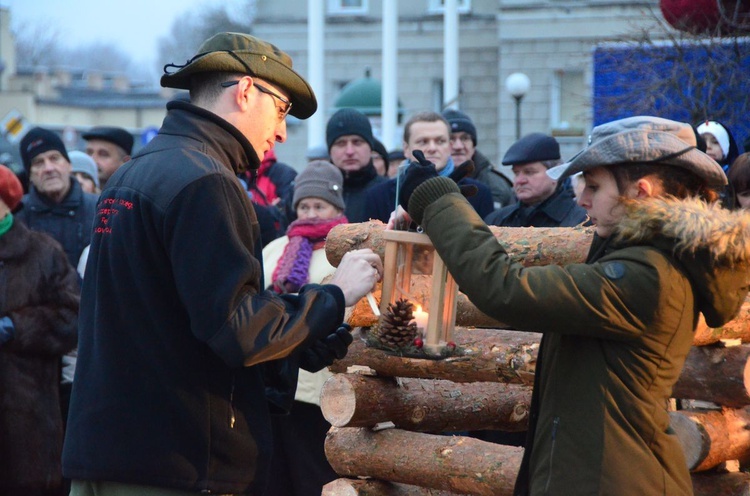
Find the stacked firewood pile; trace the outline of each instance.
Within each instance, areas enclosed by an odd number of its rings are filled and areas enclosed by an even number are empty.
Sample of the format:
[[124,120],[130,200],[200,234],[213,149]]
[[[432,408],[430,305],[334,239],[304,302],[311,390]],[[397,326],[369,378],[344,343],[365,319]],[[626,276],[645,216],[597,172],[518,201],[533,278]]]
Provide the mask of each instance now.
[[[337,374],[324,385],[320,404],[332,427],[325,442],[328,459],[341,478],[324,486],[323,495],[356,495],[387,496],[472,494],[479,495],[511,495],[524,449],[481,441],[470,437],[441,434],[477,430],[524,431],[527,425],[534,371],[540,334],[512,331],[478,311],[465,296],[459,295],[454,340],[463,353],[441,359],[409,358],[367,346],[364,339],[354,341],[346,358],[331,367]],[[750,456],[750,343],[750,310],[749,300],[735,320],[721,329],[709,329],[701,319],[690,354],[673,394],[672,426],[681,441],[692,476],[696,495],[750,495],[750,474],[737,470]],[[534,229],[514,228],[491,228],[513,259],[526,265],[563,264],[583,261],[592,233],[585,228]],[[335,266],[346,251],[368,247],[383,255],[382,223],[372,222],[339,226],[330,233],[326,246],[328,258]],[[354,310],[349,322],[363,330],[378,321],[363,301]],[[429,276],[414,277],[412,285],[429,288]]]

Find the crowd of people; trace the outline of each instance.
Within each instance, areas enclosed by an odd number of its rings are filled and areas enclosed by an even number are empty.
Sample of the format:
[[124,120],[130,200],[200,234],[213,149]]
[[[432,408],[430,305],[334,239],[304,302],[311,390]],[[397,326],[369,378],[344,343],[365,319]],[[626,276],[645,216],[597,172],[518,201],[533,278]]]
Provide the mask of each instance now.
[[[699,312],[716,328],[735,316],[750,287],[750,255],[739,238],[750,235],[750,153],[742,153],[727,125],[710,119],[693,125],[650,116],[637,116],[596,126],[584,150],[564,161],[556,137],[536,132],[519,138],[501,158],[514,174],[507,178],[477,147],[481,131],[469,115],[456,109],[415,111],[404,124],[402,148],[389,151],[376,137],[368,117],[354,108],[338,109],[326,123],[326,146],[310,148],[302,171],[278,161],[274,146],[287,140],[286,116],[306,119],[319,110],[313,88],[293,69],[290,57],[274,45],[244,33],[220,33],[206,40],[188,63],[166,65],[161,85],[188,91],[188,97],[170,101],[159,134],[135,154],[131,133],[118,127],[95,127],[83,134],[86,150],[67,150],[58,134],[42,127],[32,128],[19,143],[27,188],[9,168],[0,166],[0,266],[5,287],[0,316],[0,494],[60,496],[231,494],[309,496],[336,477],[322,449],[329,426],[320,410],[319,394],[330,364],[344,356],[352,339],[344,311],[373,289],[384,271],[380,257],[370,250],[350,251],[334,269],[323,251],[326,237],[336,225],[378,219],[390,224],[402,217],[426,231],[463,292],[483,312],[520,330],[542,332],[528,433],[507,436],[475,431],[477,438],[526,447],[514,494],[606,494],[691,494],[690,477],[664,407],[685,360]],[[586,263],[525,269],[513,263],[487,227],[594,227],[595,233]]]

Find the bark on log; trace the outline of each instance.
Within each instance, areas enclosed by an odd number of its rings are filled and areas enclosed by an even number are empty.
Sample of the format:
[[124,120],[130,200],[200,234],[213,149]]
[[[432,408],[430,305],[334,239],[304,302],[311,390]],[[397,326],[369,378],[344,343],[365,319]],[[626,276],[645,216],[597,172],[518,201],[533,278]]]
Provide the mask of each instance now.
[[698,472],[713,468],[728,460],[743,460],[750,457],[750,408],[738,409],[724,408],[720,411],[692,411],[682,410],[670,413],[672,426],[675,430],[683,447],[689,469]]
[[737,316],[732,320],[719,328],[710,328],[708,327],[702,314],[701,313],[693,344],[697,346],[704,346],[715,343],[723,339],[739,339],[744,343],[750,343],[750,299],[746,299],[741,308]]
[[704,473],[692,474],[692,479],[694,492],[694,496],[750,496],[750,474],[743,472],[735,472],[733,473]]
[[333,481],[323,486],[322,492],[321,496],[455,496],[457,493],[420,487],[416,486],[372,479],[363,480],[359,479],[347,479],[341,478]]
[[744,344],[737,346],[726,347],[716,346],[693,347],[689,353],[683,370],[680,377],[674,387],[672,396],[681,399],[694,399],[713,402],[727,407],[740,408],[750,404],[750,344]]
[[[718,342],[723,339],[740,339],[743,343],[750,342],[750,300],[746,300],[736,318],[719,328],[709,328],[701,314],[694,337],[694,346],[704,346]],[[505,329],[509,327],[501,322],[488,316],[479,310],[460,290],[457,297],[456,318],[456,325],[466,327],[482,327],[496,329]],[[368,327],[376,324],[378,319],[374,314],[366,299],[362,298],[354,307],[348,321],[353,327]],[[424,295],[429,295],[432,280],[431,276],[421,275],[414,275],[411,279],[411,292],[422,300],[428,299]],[[380,283],[373,293],[376,300],[380,303]]]
[[465,350],[463,355],[437,360],[409,358],[386,353],[378,349],[367,347],[363,341],[355,340],[344,359],[336,361],[330,368],[333,372],[345,373],[348,367],[357,365],[370,367],[382,376],[434,379],[443,379],[455,382],[499,382],[532,385],[540,337],[540,334],[502,330],[456,328],[454,332],[454,341]]
[[390,429],[374,432],[368,429],[332,427],[328,433],[325,444],[326,455],[333,468],[338,474],[348,477],[367,476],[378,479],[464,494],[495,496],[511,495],[523,452],[522,448],[484,442],[476,439],[457,436],[444,436],[415,433],[398,429]]
[[[554,264],[563,265],[583,262],[589,249],[594,231],[593,227],[550,228],[512,228],[491,226],[490,229],[507,251],[512,259],[527,266],[534,266]],[[381,235],[386,225],[379,221],[372,220],[364,223],[338,225],[331,230],[326,240],[326,255],[332,266],[337,267],[345,253],[356,249],[369,248],[376,252],[383,259],[385,250],[385,242]]]
[[513,432],[526,430],[528,425],[528,415],[531,398],[531,387],[512,384],[478,382],[461,384],[443,380],[401,379],[362,376],[354,374],[336,374],[325,383],[321,395],[321,409],[327,421],[336,427],[372,427],[379,423],[390,421],[399,429],[422,432],[445,432],[467,430],[499,430]]
[[[465,354],[439,360],[417,359],[398,356],[365,346],[364,342],[357,340],[350,346],[347,356],[330,367],[333,372],[346,372],[348,367],[356,365],[369,367],[382,376],[448,380],[455,382],[501,382],[532,385],[538,349],[541,334],[505,330],[455,328],[454,341],[465,350]],[[688,354],[683,371],[673,390],[673,398],[703,400],[734,408],[740,408],[750,404],[750,343],[728,347],[713,346],[693,347]]]

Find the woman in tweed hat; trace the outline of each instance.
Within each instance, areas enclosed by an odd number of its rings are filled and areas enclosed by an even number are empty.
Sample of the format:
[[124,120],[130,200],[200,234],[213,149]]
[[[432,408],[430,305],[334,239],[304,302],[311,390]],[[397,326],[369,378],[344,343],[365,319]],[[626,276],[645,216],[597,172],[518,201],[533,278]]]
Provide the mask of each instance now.
[[695,134],[690,125],[644,115],[596,126],[587,147],[569,162],[549,171],[559,182],[581,171],[586,183],[579,200],[597,226],[586,263],[525,268],[509,259],[508,254],[449,179],[438,177],[429,163],[409,171],[402,187],[402,205],[429,236],[464,294],[484,313],[519,330],[543,332],[537,363],[526,447],[514,495],[692,495],[691,480],[681,446],[670,426],[667,404],[686,359],[700,312],[710,327],[719,327],[736,316],[750,288],[750,215],[724,210],[716,201],[727,180],[719,164],[696,148]]

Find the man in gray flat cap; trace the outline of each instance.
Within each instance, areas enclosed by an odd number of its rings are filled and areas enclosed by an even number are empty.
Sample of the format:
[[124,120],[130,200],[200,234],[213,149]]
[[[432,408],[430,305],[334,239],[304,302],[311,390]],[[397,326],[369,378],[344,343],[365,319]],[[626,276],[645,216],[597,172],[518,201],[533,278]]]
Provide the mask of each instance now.
[[105,186],[107,181],[118,168],[128,161],[131,157],[134,140],[133,135],[123,128],[108,126],[96,126],[81,135],[86,142],[86,153],[93,158],[96,163],[101,187]]
[[168,113],[157,136],[109,179],[100,197],[83,287],[79,323],[79,354],[63,457],[63,472],[72,482],[72,495],[111,495],[264,494],[272,448],[270,414],[291,407],[299,367],[315,372],[344,356],[352,338],[343,321],[345,309],[371,290],[383,271],[379,256],[366,249],[348,253],[327,285],[309,284],[293,295],[263,292],[259,229],[254,209],[236,174],[259,167],[262,155],[286,138],[286,115],[304,119],[316,112],[317,103],[310,85],[292,69],[291,57],[265,41],[240,33],[220,33],[205,41],[192,59],[182,66],[167,64],[161,85],[190,90],[190,103],[180,99],[167,104]]
[[489,225],[509,227],[570,227],[578,225],[587,220],[586,210],[576,204],[572,189],[564,186],[558,187],[558,182],[547,175],[547,170],[561,163],[559,145],[555,138],[541,133],[533,133],[523,137],[510,147],[503,158],[502,165],[511,165],[515,177],[513,185],[517,203],[496,210],[485,217],[485,222]]

